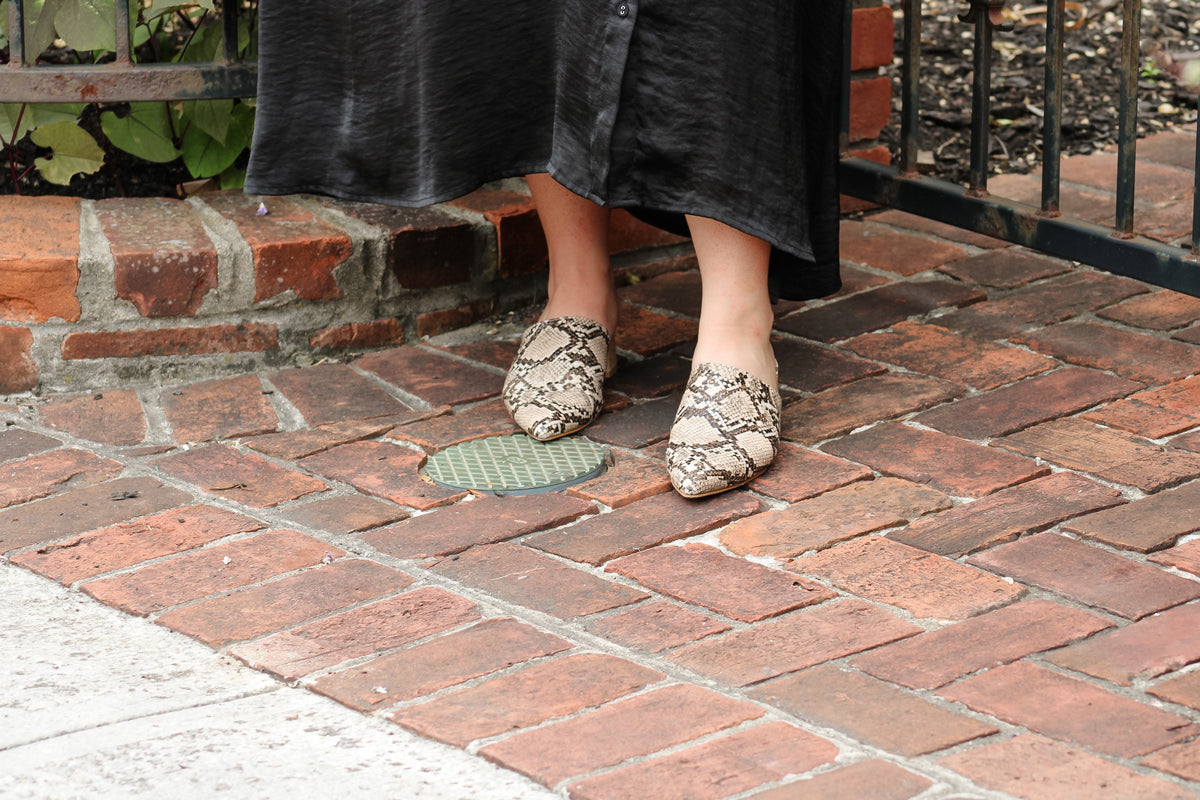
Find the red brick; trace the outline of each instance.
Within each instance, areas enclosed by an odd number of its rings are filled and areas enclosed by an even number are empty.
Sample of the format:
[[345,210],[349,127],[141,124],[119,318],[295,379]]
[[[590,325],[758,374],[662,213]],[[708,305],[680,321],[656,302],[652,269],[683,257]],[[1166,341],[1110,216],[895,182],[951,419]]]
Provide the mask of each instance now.
[[1167,701],[1195,709],[1200,710],[1200,672],[1193,671],[1162,681],[1147,689],[1148,693]]
[[[32,354],[33,335],[31,329],[19,327],[0,326],[0,394],[13,394],[25,392],[33,389],[37,386],[40,372],[36,360]],[[0,315],[4,305],[0,302]],[[0,272],[4,266],[0,264]]]
[[1200,425],[1200,378],[1192,377],[1156,388],[1146,390],[1082,416],[1110,427],[1117,427],[1148,438],[1157,439],[1176,434]]
[[967,306],[984,300],[985,296],[980,290],[948,280],[930,279],[895,282],[783,318],[775,323],[777,329],[818,341],[833,342],[876,330],[888,328],[896,323],[914,316],[921,316],[940,308]]
[[[1112,227],[1114,223],[1114,202],[1111,193],[1081,188],[1068,183],[1060,186],[1060,210],[1064,215]],[[1041,206],[1042,182],[1040,174],[1009,173],[990,177],[988,189],[992,195],[1006,198],[1037,207]]]
[[905,528],[888,534],[889,538],[942,556],[957,557],[1015,539],[1024,534],[1044,530],[1071,517],[1124,503],[1121,492],[1072,473],[1064,472],[1041,478],[1003,490],[987,497],[964,504],[934,516],[916,520]]
[[870,479],[873,475],[868,468],[785,442],[780,446],[771,469],[748,485],[751,490],[792,504],[856,482]]
[[434,406],[473,402],[497,395],[501,392],[504,379],[503,375],[465,364],[440,354],[409,346],[369,354],[358,360],[356,366],[373,373],[386,381]]
[[520,430],[513,421],[503,402],[499,399],[466,408],[451,414],[449,407],[442,406],[426,420],[400,426],[390,432],[389,438],[413,443],[433,453],[454,445],[486,437],[518,434]]
[[1200,325],[1193,325],[1193,326],[1173,334],[1171,338],[1181,341],[1193,344],[1200,344]]
[[1200,576],[1200,540],[1194,540],[1158,553],[1149,557],[1148,561],[1172,567]]
[[310,686],[313,690],[360,711],[370,711],[438,692],[461,683],[508,668],[523,662],[556,654],[572,648],[572,643],[509,618],[483,620],[465,629],[443,635],[425,642],[383,655],[364,664],[322,677]]
[[455,205],[483,215],[495,228],[497,271],[500,277],[508,278],[537,273],[548,266],[548,252],[539,217],[532,201],[528,196],[504,190],[481,189],[453,201]]
[[563,530],[541,534],[525,541],[528,545],[569,559],[597,566],[615,558],[631,554],[664,543],[701,534],[727,524],[732,520],[759,512],[760,501],[741,493],[730,493],[698,503],[670,493],[655,496],[583,521]]
[[671,484],[666,470],[662,462],[623,453],[613,453],[616,462],[601,475],[589,481],[571,487],[566,490],[569,495],[600,502],[614,509],[652,496],[670,491]]
[[586,627],[589,632],[634,650],[657,653],[729,630],[731,626],[709,616],[669,601],[659,600],[640,604],[588,622]]
[[815,582],[800,580],[788,573],[724,554],[716,548],[701,543],[692,543],[677,547],[658,547],[611,562],[605,569],[635,581],[661,594],[704,607],[730,618],[745,622],[755,622],[836,597],[836,593]]
[[823,800],[861,800],[866,797],[875,800],[908,800],[920,794],[933,783],[929,779],[916,775],[890,762],[873,759],[856,763],[803,780],[788,784],[753,795],[751,800],[809,800],[814,797]]
[[254,454],[243,453],[223,445],[209,445],[165,457],[153,462],[157,468],[172,476],[196,485],[205,492],[257,508],[268,507],[316,492],[325,491],[328,487],[322,481],[276,465]]
[[1005,247],[944,265],[939,268],[944,273],[968,283],[1002,289],[1014,289],[1032,282],[1071,271],[1070,262],[1053,259],[1016,249]]
[[650,399],[681,391],[690,378],[691,361],[676,353],[662,353],[638,362],[622,364],[613,376],[605,381],[605,388],[609,391],[617,392],[637,399]]
[[619,289],[618,295],[624,302],[621,308],[628,308],[631,303],[663,309],[690,317],[699,317],[702,297],[701,279],[698,271],[669,273]]
[[112,252],[116,296],[131,302],[144,317],[195,316],[208,292],[217,287],[217,253],[194,208],[183,201],[166,198],[117,198],[97,201],[96,212]]
[[1197,139],[1194,133],[1185,133],[1172,131],[1152,134],[1138,141],[1137,146],[1138,161],[1149,161],[1176,167],[1186,170],[1195,170]]
[[1051,462],[1067,468],[1087,472],[1114,483],[1133,486],[1147,492],[1154,492],[1177,485],[1200,475],[1200,455],[1162,447],[1142,438],[1126,433],[1101,427],[1080,419],[1068,418],[1045,423],[996,440],[994,444],[1012,451]]
[[1108,621],[1090,613],[1042,599],[1029,599],[877,649],[858,657],[851,662],[855,668],[884,680],[914,689],[934,689],[977,671],[1018,660],[1032,654],[1054,649],[1086,637],[1111,626]]
[[1014,341],[1071,363],[1110,371],[1127,378],[1153,384],[1161,384],[1200,372],[1200,350],[1182,343],[1090,322],[1074,322],[1055,325],[1043,330],[1017,337]]
[[231,648],[230,653],[250,665],[287,679],[292,679],[351,660],[393,649],[478,619],[479,614],[473,602],[438,588],[425,587],[339,613],[299,627]]
[[806,772],[836,759],[837,745],[782,722],[771,722],[641,763],[637,763],[570,785],[567,790],[570,796],[579,800],[641,800],[652,797],[662,800],[716,800],[776,781],[787,775]]
[[1142,760],[1142,765],[1183,778],[1190,781],[1200,781],[1200,740],[1177,744],[1157,752]]
[[266,377],[302,414],[309,425],[314,426],[330,423],[384,417],[409,411],[408,407],[382,389],[375,383],[344,364],[329,363],[305,368],[285,370],[268,373]]
[[609,252],[615,254],[651,247],[659,247],[686,243],[688,239],[641,221],[624,209],[614,209],[609,220],[608,240]]
[[76,291],[80,273],[78,265],[81,200],[76,198],[62,197],[33,197],[0,195],[0,219],[4,220],[5,234],[0,244],[0,286],[4,287],[0,305],[0,319],[12,321],[44,322],[57,317],[69,322],[78,321],[81,311]]
[[1072,273],[1020,288],[1001,299],[987,301],[938,318],[939,325],[982,339],[1001,339],[1067,319],[1119,301],[1145,291],[1144,284],[1122,277],[1081,271]]
[[871,267],[908,276],[964,258],[969,254],[963,249],[953,244],[938,242],[927,237],[904,233],[868,222],[843,221],[840,233],[841,257],[845,260]]
[[1174,242],[1180,239],[1190,240],[1193,212],[1193,201],[1191,197],[1177,199],[1164,204],[1138,210],[1135,222],[1135,232],[1147,237],[1165,242]]
[[856,599],[848,599],[795,612],[784,617],[689,645],[668,655],[669,660],[700,674],[726,684],[744,686],[860,652],[919,633],[921,629],[878,607]]
[[458,356],[462,358],[495,367],[499,369],[507,370],[514,360],[519,346],[519,341],[514,339],[485,339],[477,341],[469,341],[456,344],[444,345],[428,345],[438,349]]
[[405,340],[405,330],[397,319],[383,319],[364,322],[351,323],[323,328],[315,332],[309,339],[310,347],[317,349],[348,349],[369,348],[402,345]]
[[888,331],[855,338],[845,343],[846,347],[868,358],[897,365],[913,371],[941,378],[983,390],[991,389],[1050,369],[1055,365],[1050,359],[1010,347],[974,341],[935,325],[910,322],[901,322]]
[[1194,793],[1161,779],[1139,774],[1131,769],[1060,743],[1029,734],[1021,734],[941,759],[938,764],[967,777],[981,787],[1009,793],[1030,800],[1062,800],[1067,797],[1134,798],[1141,800],[1189,800]]
[[999,732],[996,727],[963,715],[958,715],[919,697],[869,677],[834,666],[826,665],[779,678],[753,688],[753,696],[807,721],[840,731],[871,746],[909,758],[938,751],[977,738]]
[[933,220],[929,218],[892,209],[870,216],[871,222],[891,225],[901,229],[929,234],[943,239],[985,249],[1010,247],[1009,243],[990,237]]
[[512,736],[480,749],[479,754],[491,761],[521,773],[547,786],[554,786],[569,778],[580,776],[738,725],[764,715],[762,709],[749,703],[732,700],[702,688],[688,685],[675,685],[610,704],[576,717]]
[[939,379],[902,373],[886,373],[827,390],[817,395],[787,404],[784,409],[782,434],[785,439],[811,444],[848,433],[864,425],[896,417],[936,405],[964,395],[965,387]]
[[231,192],[206,195],[204,202],[235,223],[252,251],[255,265],[255,301],[260,302],[290,291],[304,300],[334,300],[343,297],[333,272],[351,256],[352,246],[349,237],[291,202],[278,197],[266,199],[269,214],[258,215],[259,198]]
[[1025,589],[997,577],[948,559],[880,537],[863,537],[822,552],[788,561],[788,569],[798,573],[819,577],[859,597],[900,607],[917,617],[943,620],[963,619],[1010,604],[1025,595]]
[[285,516],[297,524],[333,533],[348,533],[361,531],[400,521],[408,517],[408,513],[395,505],[379,500],[359,495],[346,495],[320,499],[288,509]]
[[1139,619],[1153,613],[1200,597],[1200,584],[1130,560],[1054,533],[1040,533],[978,554],[970,559],[970,563],[1079,602],[1098,607],[1129,619]]
[[[878,144],[871,147],[869,142],[867,147],[852,145],[842,152],[841,159],[858,158],[877,163],[887,165],[891,164],[891,151],[886,145]],[[870,201],[841,194],[839,200],[840,209],[843,215],[878,209],[879,205]]]
[[60,440],[19,428],[9,427],[0,427],[0,463],[26,457],[41,452],[55,448],[62,444]]
[[1200,299],[1174,291],[1163,290],[1132,298],[1098,312],[1098,316],[1114,320],[1137,327],[1160,331],[1168,331],[1183,327],[1200,320]]
[[387,554],[406,559],[445,556],[460,552],[475,545],[495,543],[571,522],[586,514],[597,513],[597,507],[588,501],[555,493],[521,496],[497,496],[481,497],[469,502],[461,502],[437,512],[412,518],[362,536],[364,542]]
[[1148,680],[1200,660],[1200,606],[1192,604],[1168,610],[1132,624],[1049,654],[1046,659],[1057,665],[1126,686],[1132,685],[1135,680]]
[[83,579],[193,549],[228,536],[262,529],[266,524],[245,516],[210,506],[192,506],[153,514],[137,520],[99,529],[61,542],[26,551],[12,557],[12,561],[67,585]]
[[596,442],[632,449],[638,449],[667,439],[679,404],[680,395],[673,394],[665,398],[650,401],[603,413],[598,420],[586,430],[586,437]]
[[247,322],[197,327],[118,331],[79,332],[68,333],[62,344],[62,357],[69,360],[108,358],[133,358],[145,356],[171,356],[245,352],[263,352],[278,349],[278,332],[275,324]]
[[851,70],[870,69],[890,65],[892,61],[894,30],[893,13],[888,5],[874,7],[854,9],[852,23]]
[[698,326],[696,321],[653,312],[627,303],[622,303],[619,309],[616,341],[618,348],[635,352],[644,357],[667,351],[678,345],[696,341]]
[[1200,517],[1196,512],[1200,505],[1200,483],[1193,483],[1186,486],[1141,499],[1121,507],[1097,512],[1065,524],[1063,530],[1118,547],[1144,553],[1169,547],[1181,536],[1200,530]]
[[183,492],[166,486],[150,478],[122,478],[116,480],[71,490],[58,495],[6,510],[0,518],[0,553],[37,544],[47,543],[190,502],[190,496]]
[[445,332],[459,329],[491,315],[495,312],[495,302],[491,300],[470,303],[452,308],[436,310],[419,314],[417,318],[417,336],[422,337],[435,336]]
[[391,718],[400,725],[420,735],[463,747],[472,741],[536,725],[548,719],[568,715],[631,694],[662,679],[661,673],[612,656],[597,654],[583,654],[559,658],[487,680],[475,686],[441,695],[433,700],[398,711]]
[[199,442],[260,434],[277,430],[279,420],[271,404],[264,393],[259,376],[252,374],[200,382],[163,391],[160,396],[160,404],[177,442]]
[[36,454],[0,467],[0,508],[25,503],[57,493],[70,486],[83,486],[101,482],[122,472],[125,468],[117,462],[103,458],[89,451],[73,448],[63,448]]
[[784,386],[801,391],[814,393],[886,372],[886,368],[874,362],[860,359],[848,354],[789,337],[775,336],[771,341],[779,366],[779,379]]
[[214,594],[254,584],[291,571],[319,564],[327,554],[335,558],[345,554],[337,548],[294,531],[275,530],[216,545],[145,565],[133,571],[85,582],[79,588],[99,600],[129,613],[142,616]]
[[733,522],[720,535],[720,542],[735,554],[782,558],[797,556],[807,551],[825,549],[839,542],[902,524],[911,519],[952,507],[952,501],[941,492],[896,478],[883,478],[853,484],[789,506]]
[[341,445],[375,438],[387,433],[398,424],[402,424],[408,419],[424,419],[437,412],[430,411],[414,412],[362,421],[356,420],[325,424],[313,429],[306,429],[242,438],[242,444],[266,455],[287,460],[295,460],[329,450]]
[[[1135,192],[1138,199],[1154,203],[1161,203],[1188,195],[1194,188],[1194,162],[1189,169],[1180,169],[1139,160],[1135,183]],[[1114,192],[1117,186],[1118,158],[1117,153],[1099,152],[1089,155],[1071,157],[1062,161],[1062,180]]]
[[147,428],[146,418],[140,401],[135,390],[108,390],[66,397],[60,396],[49,399],[39,409],[39,421],[44,425],[84,439],[111,445],[137,445],[145,439]]
[[850,109],[849,132],[850,141],[854,142],[875,139],[889,121],[891,110],[891,81],[883,76],[860,80],[852,80],[850,84]]
[[463,553],[439,561],[430,566],[433,571],[448,578],[484,591],[497,598],[531,608],[565,620],[631,604],[649,596],[645,593],[572,567],[541,554],[515,544],[499,543],[475,547]]
[[403,573],[363,559],[341,560],[271,582],[200,601],[168,612],[157,618],[157,623],[197,639],[214,648],[249,639],[296,625],[350,606],[391,594],[411,584],[413,579]]
[[1188,724],[1185,718],[1142,704],[1089,683],[1025,662],[1020,662],[993,669],[942,690],[939,694],[968,707],[1053,738],[1083,746],[1101,753],[1119,757],[1137,756],[1196,735],[1200,727]]
[[865,431],[826,443],[821,449],[834,455],[867,464],[882,473],[929,485],[955,496],[978,497],[1048,474],[1050,470],[1031,461],[936,432],[921,430],[897,423],[885,423]]
[[354,442],[300,460],[299,464],[306,469],[331,479],[344,482],[367,494],[374,495],[399,504],[423,510],[451,503],[465,496],[466,492],[442,488],[423,478],[418,471],[426,459],[425,454],[394,444],[382,442]]
[[1034,377],[922,413],[916,417],[916,421],[952,435],[970,439],[986,439],[1011,433],[1039,423],[1069,415],[1102,402],[1127,395],[1139,388],[1140,384],[1097,371],[1074,367],[1065,367],[1051,373]]

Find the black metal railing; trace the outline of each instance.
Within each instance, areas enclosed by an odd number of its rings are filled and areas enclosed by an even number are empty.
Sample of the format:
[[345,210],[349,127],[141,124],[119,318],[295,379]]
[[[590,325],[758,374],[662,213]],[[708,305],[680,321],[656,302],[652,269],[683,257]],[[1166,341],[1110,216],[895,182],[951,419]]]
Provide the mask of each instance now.
[[258,64],[243,61],[238,54],[238,0],[218,0],[224,35],[224,49],[219,59],[209,63],[138,64],[134,62],[130,32],[132,28],[129,4],[115,1],[115,57],[112,62],[98,65],[67,66],[34,64],[40,53],[26,53],[25,38],[26,18],[23,0],[8,0],[9,61],[0,70],[0,103],[55,103],[186,100],[251,97],[256,94]]
[[[903,0],[900,144],[896,166],[881,165],[862,159],[843,158],[841,171],[842,191],[850,195],[1168,288],[1200,297],[1200,190],[1194,196],[1191,248],[1157,241],[1135,234],[1135,185],[1137,141],[1137,97],[1140,52],[1142,0],[1124,0],[1122,37],[1115,226],[1111,228],[1061,215],[1059,205],[1063,143],[1063,66],[1066,0],[1047,0],[1043,133],[1042,196],[1040,207],[994,196],[988,190],[990,137],[991,71],[994,33],[1002,29],[1005,0],[962,0],[968,7],[959,19],[974,26],[974,60],[970,173],[967,187],[917,173],[918,149],[922,0]],[[1200,153],[1198,149],[1195,175],[1200,176]]]

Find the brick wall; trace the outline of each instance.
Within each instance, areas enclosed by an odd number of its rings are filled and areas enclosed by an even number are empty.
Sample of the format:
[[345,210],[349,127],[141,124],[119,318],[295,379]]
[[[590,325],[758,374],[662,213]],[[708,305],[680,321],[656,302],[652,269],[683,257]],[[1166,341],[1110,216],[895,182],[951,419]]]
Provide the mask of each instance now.
[[[892,110],[891,81],[882,70],[893,62],[894,18],[891,6],[883,0],[855,0],[852,23],[850,124],[849,129],[850,146],[847,155],[864,158],[882,163],[890,163],[890,151],[878,142],[878,136],[888,123]],[[864,201],[843,195],[842,207],[845,212],[857,211],[874,206]]]

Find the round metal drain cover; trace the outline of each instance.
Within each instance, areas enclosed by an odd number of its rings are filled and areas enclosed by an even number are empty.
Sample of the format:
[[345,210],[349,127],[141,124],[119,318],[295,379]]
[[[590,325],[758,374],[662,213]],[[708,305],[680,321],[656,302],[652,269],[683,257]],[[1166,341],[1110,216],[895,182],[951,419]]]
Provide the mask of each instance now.
[[539,442],[524,434],[486,438],[452,446],[430,457],[424,471],[435,483],[452,488],[469,489],[498,494],[530,494],[553,491],[588,480],[602,473],[607,465],[604,449],[585,440],[569,437],[546,442]]

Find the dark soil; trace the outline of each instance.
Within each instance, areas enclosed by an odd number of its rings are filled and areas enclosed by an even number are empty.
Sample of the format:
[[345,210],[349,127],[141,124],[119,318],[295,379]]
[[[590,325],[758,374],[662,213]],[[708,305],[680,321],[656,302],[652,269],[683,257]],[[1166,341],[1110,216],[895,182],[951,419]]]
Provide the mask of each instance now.
[[[922,28],[920,168],[959,183],[967,183],[970,155],[974,25],[959,20],[958,14],[968,7],[964,0],[925,0]],[[1068,154],[1085,154],[1115,146],[1117,137],[1123,0],[1086,0],[1068,5],[1069,28],[1065,34],[1063,150]],[[1029,172],[1041,162],[1045,55],[1045,4],[1030,4],[1008,4],[1005,14],[1013,29],[995,33],[996,56],[993,62],[991,172]],[[1200,85],[1184,85],[1185,63],[1200,56],[1200,8],[1194,0],[1143,0],[1142,51],[1139,85],[1139,137],[1195,122]],[[897,14],[897,66],[892,70],[897,112],[900,95],[901,20]],[[898,153],[900,120],[896,114],[880,139]]]

